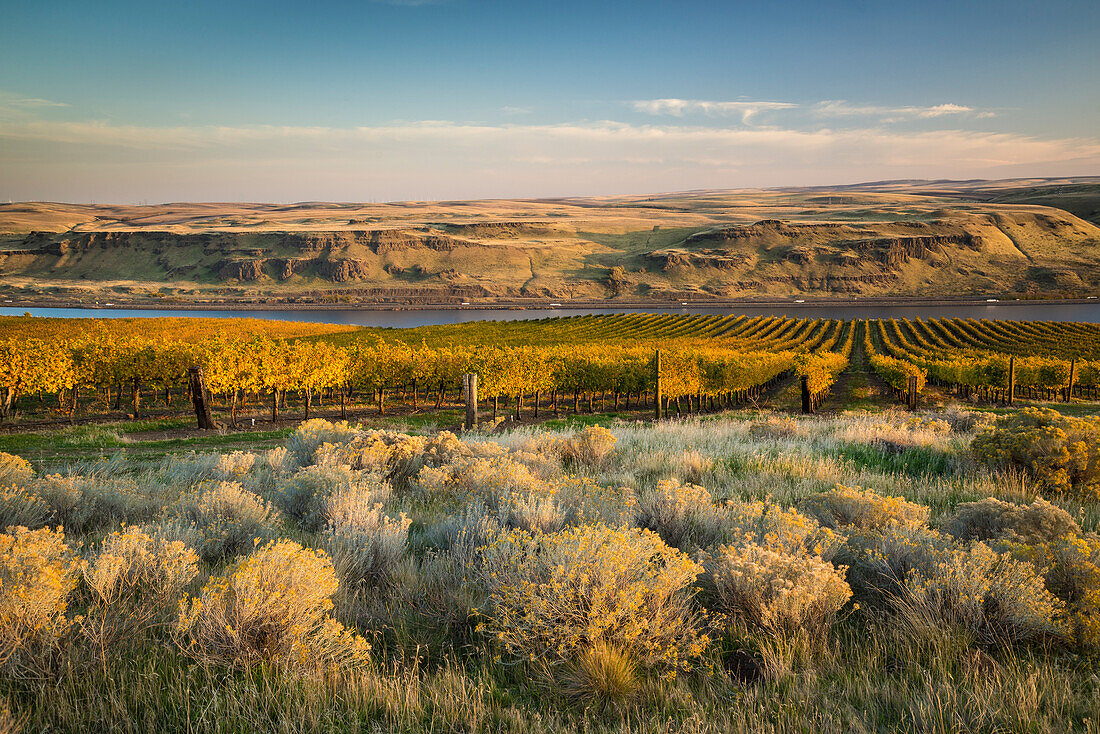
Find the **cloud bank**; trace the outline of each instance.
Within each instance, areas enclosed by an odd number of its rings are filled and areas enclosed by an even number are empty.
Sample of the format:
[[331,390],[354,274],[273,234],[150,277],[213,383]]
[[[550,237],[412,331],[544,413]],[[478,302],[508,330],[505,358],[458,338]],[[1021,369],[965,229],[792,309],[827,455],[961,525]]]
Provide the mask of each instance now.
[[[874,124],[842,129],[716,124],[682,124],[690,109],[713,115],[751,115],[766,109],[783,111],[785,103],[738,102],[715,108],[698,101],[654,100],[652,107],[676,118],[675,124],[639,124],[610,120],[556,124],[493,124],[432,120],[354,127],[257,125],[247,126],[138,126],[105,121],[57,120],[34,114],[0,115],[0,198],[79,201],[262,200],[268,201],[440,199],[638,193],[684,189],[828,184],[899,178],[991,178],[1022,175],[1078,175],[1094,173],[1100,165],[1100,140],[1093,138],[1051,138],[953,128],[918,131]],[[960,105],[876,109],[873,113],[839,102],[825,102],[815,109],[822,116],[904,115],[925,120],[958,120],[975,112]]]

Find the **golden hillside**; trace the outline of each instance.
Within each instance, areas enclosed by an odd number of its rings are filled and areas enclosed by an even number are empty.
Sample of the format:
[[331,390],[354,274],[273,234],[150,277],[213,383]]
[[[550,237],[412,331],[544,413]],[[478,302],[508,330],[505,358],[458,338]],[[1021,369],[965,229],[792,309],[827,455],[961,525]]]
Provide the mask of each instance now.
[[367,302],[456,303],[462,301],[639,300],[708,300],[805,295],[927,297],[977,295],[1084,296],[1100,289],[1100,178],[987,182],[890,182],[843,187],[778,190],[704,191],[662,195],[573,199],[365,204],[172,204],[143,206],[24,203],[0,205],[0,271],[5,298],[72,299],[293,302],[336,299]]

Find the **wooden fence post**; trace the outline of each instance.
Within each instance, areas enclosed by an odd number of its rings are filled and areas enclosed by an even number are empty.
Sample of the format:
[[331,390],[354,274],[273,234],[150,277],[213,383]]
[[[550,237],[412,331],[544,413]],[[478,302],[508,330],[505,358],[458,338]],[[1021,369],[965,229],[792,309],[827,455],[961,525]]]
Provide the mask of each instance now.
[[1010,356],[1009,364],[1008,385],[1007,404],[1012,406],[1015,390],[1015,356]]
[[654,401],[654,416],[656,420],[662,419],[662,397],[661,370],[661,355],[660,350],[656,350],[655,355],[654,382],[655,382]]
[[218,428],[212,416],[209,400],[209,394],[206,388],[205,382],[201,367],[189,367],[189,380],[193,405],[196,413],[198,428],[202,430],[212,430]]
[[1065,391],[1065,402],[1069,402],[1072,396],[1072,391],[1076,376],[1076,359],[1072,359],[1070,364],[1069,379],[1067,387]]
[[908,378],[908,393],[907,397],[909,410],[915,410],[917,407],[918,398],[917,387],[917,376],[911,374]]
[[140,391],[141,387],[140,381],[138,377],[134,377],[132,381],[132,399],[133,415],[134,419],[140,418],[140,399],[141,395]]
[[463,384],[465,407],[465,418],[464,427],[468,430],[474,429],[478,423],[477,403],[478,377],[477,373],[467,373],[463,375]]

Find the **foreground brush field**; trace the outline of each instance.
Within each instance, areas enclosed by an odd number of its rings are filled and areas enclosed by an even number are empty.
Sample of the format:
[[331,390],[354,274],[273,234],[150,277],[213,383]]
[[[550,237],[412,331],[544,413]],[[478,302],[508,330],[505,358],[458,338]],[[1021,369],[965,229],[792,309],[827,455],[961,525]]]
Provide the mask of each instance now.
[[648,424],[586,415],[548,424],[454,434],[392,418],[368,428],[316,419],[292,428],[171,440],[136,435],[117,452],[105,426],[0,439],[0,611],[0,731],[715,731],[1097,731],[1100,727],[1100,536],[1100,423],[1082,406],[992,412],[955,407],[912,413],[880,408],[796,418],[757,409]]

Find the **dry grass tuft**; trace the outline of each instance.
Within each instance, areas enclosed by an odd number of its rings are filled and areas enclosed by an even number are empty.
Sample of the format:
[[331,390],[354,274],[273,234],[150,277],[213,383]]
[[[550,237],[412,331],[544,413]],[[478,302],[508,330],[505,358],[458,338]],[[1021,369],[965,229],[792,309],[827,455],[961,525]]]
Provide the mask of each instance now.
[[556,690],[575,703],[601,710],[611,706],[620,706],[634,700],[641,688],[641,681],[636,663],[629,654],[601,641],[589,648],[581,651],[564,664],[552,668],[550,678]]
[[724,530],[722,513],[712,500],[710,492],[703,487],[671,479],[660,481],[655,489],[643,493],[638,497],[636,522],[640,527],[655,531],[667,543],[678,548],[704,547],[713,543],[722,537]]
[[411,520],[403,513],[397,518],[387,516],[380,501],[389,495],[389,486],[376,480],[373,484],[360,484],[350,489],[332,494],[325,500],[324,509],[327,525],[322,537],[322,543],[331,556],[341,578],[348,584],[366,583],[376,585],[387,582],[404,554]]

